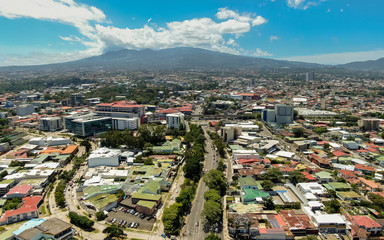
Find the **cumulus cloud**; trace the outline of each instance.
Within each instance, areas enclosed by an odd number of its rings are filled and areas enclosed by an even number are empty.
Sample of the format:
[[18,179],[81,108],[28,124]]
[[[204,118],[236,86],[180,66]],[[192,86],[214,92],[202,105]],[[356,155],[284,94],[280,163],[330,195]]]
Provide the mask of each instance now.
[[[59,22],[75,26],[78,29],[81,36],[59,36],[62,40],[70,42],[79,42],[88,48],[74,56],[88,56],[100,54],[107,51],[124,48],[131,49],[141,49],[146,48],[157,49],[161,49],[173,47],[195,47],[236,54],[240,54],[237,43],[232,38],[238,38],[250,31],[252,27],[267,23],[266,19],[253,13],[239,13],[227,8],[220,8],[216,14],[216,19],[206,17],[165,23],[166,27],[158,28],[154,25],[147,24],[152,20],[151,17],[144,26],[140,28],[121,28],[115,27],[108,22],[107,18],[101,10],[95,7],[77,3],[73,0],[14,0],[10,1],[0,0],[0,16],[12,19],[15,18],[31,18],[43,20]],[[230,36],[230,40],[226,41],[226,36]],[[68,54],[64,56],[72,56]]]
[[298,9],[303,9],[303,10],[307,9],[312,6],[316,6],[323,2],[327,0],[287,0],[287,5],[290,7]]

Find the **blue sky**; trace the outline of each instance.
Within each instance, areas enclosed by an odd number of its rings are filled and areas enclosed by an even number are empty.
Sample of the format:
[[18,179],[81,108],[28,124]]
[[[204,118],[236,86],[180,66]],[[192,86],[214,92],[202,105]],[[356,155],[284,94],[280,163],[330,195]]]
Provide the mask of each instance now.
[[224,0],[167,1],[91,0],[0,0],[0,66],[15,65],[30,65],[69,61],[123,48],[134,49],[141,49],[145,48],[160,49],[185,46],[196,47],[242,55],[332,64],[336,64],[384,57],[384,16],[381,12],[384,8],[384,1],[380,0]]

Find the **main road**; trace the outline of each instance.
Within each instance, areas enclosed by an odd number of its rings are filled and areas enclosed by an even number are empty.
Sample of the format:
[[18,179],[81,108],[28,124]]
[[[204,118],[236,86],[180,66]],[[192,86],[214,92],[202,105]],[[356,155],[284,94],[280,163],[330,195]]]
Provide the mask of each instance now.
[[[204,204],[204,194],[208,189],[205,183],[201,177],[196,193],[196,197],[192,205],[191,213],[187,217],[186,223],[181,233],[181,239],[188,239],[192,240],[199,239],[204,239],[209,235],[203,231],[202,212]],[[206,139],[205,144],[205,148],[206,152],[205,157],[205,162],[203,170],[204,173],[217,168],[217,165],[220,158],[213,145],[212,141],[207,133],[206,128],[207,127],[203,127]]]

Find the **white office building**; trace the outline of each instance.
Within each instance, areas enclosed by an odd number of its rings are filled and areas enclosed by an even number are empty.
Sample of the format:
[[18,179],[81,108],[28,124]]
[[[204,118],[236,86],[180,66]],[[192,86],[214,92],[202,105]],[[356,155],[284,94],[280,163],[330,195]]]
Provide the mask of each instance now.
[[120,130],[129,129],[138,129],[140,126],[140,119],[136,117],[134,118],[112,118],[112,129]]
[[168,129],[179,129],[179,130],[184,127],[184,114],[179,112],[180,113],[168,114],[166,116],[166,120]]
[[63,122],[61,117],[48,117],[44,118],[41,118],[39,121],[39,129],[43,131],[56,131],[62,129],[63,125]]
[[111,149],[103,147],[96,150],[91,153],[88,158],[88,166],[90,167],[105,166],[111,166],[115,167],[119,166],[119,158],[121,154],[121,151],[117,149]]

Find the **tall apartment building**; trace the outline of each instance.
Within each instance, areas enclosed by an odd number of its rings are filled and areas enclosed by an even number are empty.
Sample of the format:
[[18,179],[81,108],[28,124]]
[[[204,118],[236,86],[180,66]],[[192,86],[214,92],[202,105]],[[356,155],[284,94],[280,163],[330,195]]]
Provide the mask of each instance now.
[[358,121],[360,127],[367,131],[378,131],[380,127],[380,120],[378,119],[363,119]]
[[70,104],[73,106],[79,106],[83,105],[83,98],[82,94],[76,93],[75,94],[71,94],[70,99]]
[[294,115],[294,107],[289,105],[281,104],[277,104],[279,105],[276,105],[274,110],[268,109],[264,109],[262,112],[262,117],[263,121],[270,123],[282,124],[286,124],[293,123]]
[[112,129],[122,130],[127,129],[138,129],[140,126],[140,119],[136,117],[134,118],[112,118]]
[[41,118],[39,121],[39,129],[43,131],[55,131],[59,130],[63,128],[63,122],[61,117],[48,117],[44,118]]
[[184,114],[179,112],[180,113],[167,114],[166,116],[166,120],[168,129],[179,129],[179,130],[183,128],[184,126]]

